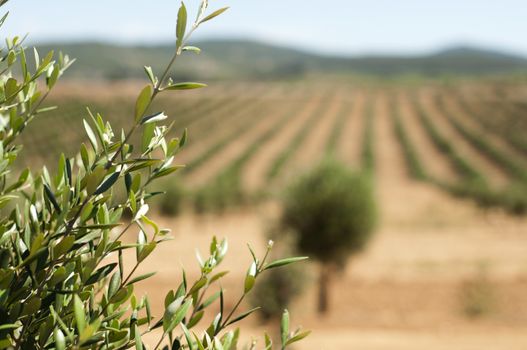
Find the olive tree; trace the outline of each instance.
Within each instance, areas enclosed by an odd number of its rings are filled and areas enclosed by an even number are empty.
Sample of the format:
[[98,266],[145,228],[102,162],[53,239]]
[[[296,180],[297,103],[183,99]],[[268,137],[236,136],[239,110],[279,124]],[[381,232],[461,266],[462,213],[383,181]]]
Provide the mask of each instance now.
[[301,253],[309,255],[321,263],[319,282],[318,310],[322,313],[326,312],[328,308],[328,292],[332,274],[336,267],[343,266],[350,255],[355,254],[363,250],[370,238],[374,229],[376,221],[376,210],[371,181],[368,175],[359,173],[355,174],[333,160],[326,160],[311,172],[303,176],[289,188],[284,200],[284,206],[281,221],[284,228],[290,230],[295,234],[297,247]]
[[[56,55],[52,52],[42,56],[35,49],[31,53],[33,63],[28,63],[30,54],[19,37],[8,39],[0,55],[0,349],[147,349],[142,339],[145,334],[156,331],[160,338],[149,349],[235,349],[239,331],[232,328],[235,323],[251,314],[253,310],[240,311],[240,305],[263,271],[302,259],[294,258],[270,262],[267,257],[271,247],[261,259],[252,254],[252,261],[237,303],[228,311],[224,305],[224,293],[220,286],[215,294],[209,291],[226,273],[218,269],[227,252],[227,241],[214,239],[211,244],[209,257],[200,262],[201,273],[194,282],[184,274],[166,295],[164,314],[157,318],[152,314],[148,298],[134,294],[135,284],[152,277],[155,272],[137,275],[138,266],[152,255],[158,245],[170,239],[170,231],[160,227],[150,217],[148,201],[157,194],[150,189],[152,184],[183,167],[174,163],[175,156],[187,141],[186,131],[178,138],[168,138],[171,124],[163,125],[169,118],[164,112],[155,110],[153,102],[159,94],[204,87],[203,83],[173,82],[169,75],[175,60],[185,52],[199,52],[198,48],[186,45],[190,36],[198,27],[227,10],[223,9],[207,14],[208,0],[201,0],[195,20],[188,21],[186,7],[182,3],[177,14],[177,27],[173,58],[158,78],[151,67],[144,67],[149,83],[139,92],[128,130],[116,130],[99,114],[89,112],[83,122],[88,142],[80,145],[78,154],[60,156],[56,171],[28,169],[19,171],[15,163],[22,148],[16,140],[32,120],[50,108],[43,106],[44,100],[73,61],[64,55]],[[307,332],[289,331],[289,315],[283,313],[281,349],[305,336]],[[198,325],[212,304],[218,305],[218,311],[210,325]],[[125,243],[122,238],[133,231],[137,232],[136,244]],[[126,193],[123,199],[113,194],[122,188]],[[136,251],[130,259],[123,257],[126,250]],[[267,337],[266,348],[271,349],[272,345]],[[206,331],[195,331],[197,325]],[[0,0],[0,6],[7,2]]]

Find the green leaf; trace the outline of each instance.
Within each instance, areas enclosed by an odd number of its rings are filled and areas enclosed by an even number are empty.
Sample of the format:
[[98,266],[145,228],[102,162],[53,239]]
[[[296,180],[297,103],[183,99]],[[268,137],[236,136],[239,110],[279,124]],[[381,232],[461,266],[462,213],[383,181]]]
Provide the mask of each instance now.
[[[143,130],[142,139],[141,149],[143,153],[144,152],[147,151],[148,148],[152,139],[155,135],[155,131],[156,127],[155,124],[151,123],[152,124],[146,124]],[[127,171],[131,171],[133,170],[129,170]]]
[[8,78],[8,79],[5,84],[5,95],[8,100],[13,98],[17,93],[19,89],[19,87],[17,83],[17,80],[13,78]]
[[140,122],[141,125],[152,123],[164,120],[168,118],[166,114],[164,112],[160,112],[155,114],[143,117]]
[[280,327],[281,339],[283,345],[285,345],[288,339],[289,335],[289,313],[287,309],[285,309],[282,315]]
[[137,325],[138,324],[134,324],[134,327],[135,345],[136,350],[143,350],[143,345],[140,331]]
[[207,284],[207,279],[206,277],[202,277],[202,278],[195,282],[193,286],[191,288],[187,293],[187,295],[191,295],[202,288]]
[[59,69],[58,65],[55,65],[50,75],[47,79],[47,83],[48,89],[52,89],[56,83],[59,77],[60,73],[60,67]]
[[8,66],[11,66],[16,60],[16,53],[14,51],[10,51],[7,57],[8,57],[7,62],[8,60]]
[[66,348],[66,342],[65,337],[63,333],[59,328],[55,328],[54,331],[55,349],[58,350],[65,350]]
[[88,151],[85,144],[83,142],[81,145],[81,152],[80,150],[82,162],[85,169],[89,169],[91,165],[90,163],[90,159]]
[[175,321],[176,325],[180,323],[185,317],[188,311],[192,305],[193,303],[193,299],[191,298],[189,298],[179,309],[175,316]]
[[139,260],[140,255],[146,244],[147,243],[147,239],[146,234],[142,231],[144,230],[140,230],[138,234],[136,252],[136,259]]
[[185,128],[183,132],[182,136],[179,142],[179,146],[180,148],[184,147],[187,142],[188,136],[188,132],[186,128]]
[[183,165],[175,165],[177,166],[168,167],[153,174],[155,175],[152,176],[152,180],[155,179],[161,178],[162,177],[167,176],[181,169],[185,168],[185,166]]
[[152,94],[153,93],[151,85],[146,85],[140,93],[136,101],[135,110],[135,118],[136,122],[140,120],[142,118],[151,102]]
[[225,7],[215,11],[209,15],[207,16],[198,23],[201,24],[211,20],[212,19],[220,15],[229,9],[229,7]]
[[90,285],[96,283],[104,278],[109,275],[118,264],[116,263],[112,263],[100,268],[94,273],[90,276],[86,282],[86,285]]
[[97,166],[86,178],[86,187],[89,194],[93,194],[101,182],[104,178],[107,172],[106,171],[103,166]]
[[83,209],[80,217],[82,222],[85,222],[90,216],[93,210],[93,203],[89,202],[88,202]]
[[23,307],[22,312],[20,316],[30,315],[36,313],[40,308],[41,304],[41,300],[38,296],[34,296],[30,298],[23,304]]
[[[190,297],[183,305],[179,306],[175,312],[170,319],[170,320],[166,326],[165,327],[165,323],[163,323],[165,332],[171,332],[185,317],[189,309],[192,305],[193,301]],[[172,307],[172,304],[177,305],[177,303],[181,304],[181,300],[177,299],[167,308],[167,310]]]
[[191,328],[193,327],[200,322],[204,315],[204,310],[202,310],[198,312],[188,321],[188,327]]
[[20,328],[22,326],[15,324],[2,324],[4,325],[0,325],[0,331],[4,330],[8,330]]
[[187,51],[193,52],[197,54],[199,54],[201,53],[201,49],[197,47],[191,46],[187,46],[183,47],[182,51],[186,52]]
[[74,313],[75,318],[77,327],[79,334],[84,330],[85,326],[85,313],[84,306],[81,300],[78,295],[74,295],[73,303]]
[[2,27],[5,21],[8,16],[9,12],[8,12],[4,14],[0,20],[0,27]]
[[152,67],[148,66],[144,66],[144,69],[147,76],[152,84],[155,85],[156,83],[156,79],[153,72]]
[[274,261],[264,266],[264,270],[266,270],[291,264],[296,262],[303,261],[308,259],[308,257],[293,257],[291,258],[287,258]]
[[69,252],[69,250],[73,247],[75,240],[75,236],[71,235],[70,235],[63,237],[61,241],[53,248],[53,257],[56,259]]
[[98,147],[97,140],[96,136],[92,129],[89,125],[87,121],[83,119],[83,121],[84,127],[88,136],[90,143],[95,151],[97,152],[98,151]]
[[150,272],[152,273],[147,273],[136,277],[130,280],[126,285],[130,285],[141,281],[149,278],[155,275],[157,273],[155,272]]
[[166,307],[163,317],[163,328],[165,332],[168,332],[168,329],[178,310],[182,304],[183,300],[184,300],[184,296],[182,296],[169,303]]
[[180,325],[182,329],[186,340],[188,345],[189,350],[193,350],[196,348],[193,339],[192,341],[192,337],[187,327],[182,323]]
[[304,331],[297,334],[287,341],[285,345],[287,346],[291,344],[299,341],[307,337],[311,332],[312,331]]
[[187,24],[187,11],[185,6],[183,2],[182,2],[178,12],[177,20],[176,35],[177,40],[176,45],[178,49],[182,46],[185,35]]
[[261,308],[262,307],[256,307],[254,308],[249,310],[241,314],[230,321],[229,321],[227,325],[230,325],[237,322],[242,320],[250,315]]
[[13,200],[17,199],[18,197],[15,195],[3,195],[5,196],[0,196],[0,208],[2,208],[7,205],[7,204]]
[[101,320],[97,319],[92,323],[85,327],[83,331],[80,334],[79,339],[79,343],[82,344],[86,343],[99,328]]
[[57,201],[55,196],[47,184],[44,184],[44,192],[47,198],[51,203],[56,211],[59,213],[62,211]]
[[257,267],[255,262],[253,262],[250,267],[246,275],[245,281],[244,284],[244,293],[247,293],[253,288],[257,271]]
[[221,291],[218,291],[211,296],[200,305],[199,308],[201,310],[208,307],[210,305],[220,297],[221,293]]
[[266,333],[264,334],[265,338],[265,350],[271,350],[272,348],[273,343],[271,337]]
[[120,172],[116,172],[111,175],[95,190],[94,195],[102,194],[112,187],[118,179],[120,175]]
[[120,274],[121,273],[117,272],[112,275],[108,288],[108,298],[111,299],[116,293],[119,289],[121,284],[121,279]]
[[141,262],[145,260],[152,252],[155,248],[156,247],[156,243],[157,242],[153,241],[144,246],[140,253],[138,258],[138,262]]
[[211,276],[210,283],[212,283],[228,274],[230,272],[228,271],[223,271],[221,272],[220,272],[216,274],[212,277]]
[[165,90],[184,90],[197,89],[207,87],[207,85],[202,83],[188,82],[180,82],[182,83],[177,83],[169,85],[168,86],[163,89]]

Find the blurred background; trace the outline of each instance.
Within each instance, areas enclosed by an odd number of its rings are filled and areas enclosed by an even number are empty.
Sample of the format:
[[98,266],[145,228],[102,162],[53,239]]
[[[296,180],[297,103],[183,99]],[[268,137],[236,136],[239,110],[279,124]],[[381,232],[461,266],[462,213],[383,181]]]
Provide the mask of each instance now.
[[[154,204],[160,221],[174,232],[175,240],[161,247],[143,269],[160,273],[141,288],[157,301],[154,306],[160,311],[165,293],[174,287],[182,265],[197,273],[194,249],[206,251],[211,235],[229,238],[231,254],[224,263],[230,272],[223,285],[235,298],[251,258],[246,243],[263,252],[268,238],[276,241],[276,255],[307,254],[313,258],[306,264],[269,275],[246,304],[264,305],[264,311],[246,322],[247,334],[276,329],[276,320],[285,306],[292,311],[292,321],[314,331],[297,349],[525,349],[527,345],[527,135],[527,41],[522,34],[527,32],[527,3],[518,0],[486,1],[367,1],[336,0],[319,3],[296,0],[280,1],[209,1],[212,9],[230,5],[231,10],[199,29],[191,43],[203,49],[200,55],[188,54],[178,61],[172,75],[175,81],[208,82],[209,88],[161,96],[154,108],[165,111],[175,122],[174,135],[189,129],[189,144],[175,161],[188,166],[158,189],[168,193]],[[88,107],[114,123],[114,131],[129,124],[136,96],[146,81],[143,65],[162,71],[173,54],[178,1],[123,1],[12,0],[5,6],[11,13],[3,29],[4,36],[29,34],[26,44],[44,52],[53,48],[77,59],[47,102],[60,108],[35,119],[23,136],[25,150],[20,164],[45,165],[54,170],[61,151],[72,157],[87,139],[81,123]],[[198,0],[187,0],[189,13],[194,13]]]

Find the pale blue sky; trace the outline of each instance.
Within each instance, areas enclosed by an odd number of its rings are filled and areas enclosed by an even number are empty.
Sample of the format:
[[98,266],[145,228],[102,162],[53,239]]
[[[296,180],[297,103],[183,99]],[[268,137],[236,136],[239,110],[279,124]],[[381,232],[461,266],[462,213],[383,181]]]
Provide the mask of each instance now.
[[[228,13],[201,29],[197,38],[221,37],[250,38],[321,52],[359,54],[375,52],[414,53],[426,52],[454,44],[465,43],[502,49],[527,55],[527,0],[361,0],[329,0],[325,1],[303,0],[210,0],[211,8],[232,6]],[[49,40],[84,40],[91,39],[132,43],[159,42],[171,40],[174,32],[174,24],[179,0],[12,0],[5,6],[11,13],[2,35],[29,32],[33,41]],[[188,7],[194,7],[199,0],[187,0]]]

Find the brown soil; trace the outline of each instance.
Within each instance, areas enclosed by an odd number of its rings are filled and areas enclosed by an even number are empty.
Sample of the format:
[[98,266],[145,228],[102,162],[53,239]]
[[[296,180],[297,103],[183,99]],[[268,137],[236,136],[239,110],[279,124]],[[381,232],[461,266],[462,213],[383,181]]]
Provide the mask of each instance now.
[[412,103],[410,102],[408,94],[403,92],[398,94],[397,101],[399,116],[409,138],[414,146],[416,151],[423,166],[428,173],[439,179],[448,179],[454,181],[457,179],[457,175],[452,167],[451,163],[445,157],[442,153],[439,152],[428,136],[418,116]]
[[[378,96],[375,109],[377,113],[375,126],[378,192],[381,214],[380,227],[369,248],[362,254],[351,260],[346,270],[336,276],[331,293],[332,309],[331,314],[320,317],[315,313],[316,267],[314,262],[305,264],[309,282],[305,294],[291,306],[292,322],[313,330],[313,335],[295,348],[300,349],[454,349],[524,349],[527,345],[527,337],[524,330],[527,325],[527,220],[515,219],[498,212],[483,212],[469,202],[456,200],[433,186],[409,180],[405,173],[403,159],[394,134],[385,94]],[[174,284],[180,277],[183,263],[191,277],[197,277],[194,248],[205,254],[210,238],[215,234],[230,239],[230,253],[223,265],[230,272],[222,284],[227,292],[227,308],[231,307],[242,289],[241,282],[251,259],[245,243],[250,242],[260,255],[265,244],[265,232],[276,212],[276,205],[270,203],[257,209],[230,213],[221,217],[212,216],[200,217],[185,215],[176,220],[160,219],[163,224],[174,229],[175,240],[162,245],[142,271],[159,270],[152,283],[140,285],[139,292],[148,291],[156,311],[161,312],[163,299],[167,290],[177,288]],[[479,318],[470,318],[464,310],[472,300],[465,298],[468,281],[478,281],[482,278],[487,281],[493,298],[484,307],[489,309]],[[253,317],[245,322],[246,341],[248,334],[261,334],[264,330]],[[266,325],[267,330],[276,326]]]
[[337,90],[328,103],[328,109],[322,113],[315,121],[315,125],[310,131],[309,135],[304,139],[303,143],[292,158],[280,179],[280,183],[289,183],[297,176],[308,170],[319,162],[323,156],[328,138],[329,137],[333,126],[337,118],[342,102],[342,92]]
[[277,118],[282,118],[283,116],[279,108],[273,108],[259,111],[258,115],[252,116],[255,120],[255,124],[248,130],[234,139],[221,151],[207,162],[206,166],[202,167],[191,174],[187,179],[188,185],[193,187],[205,184],[216,175],[225,167],[243,153],[246,148],[260,135],[273,126]]
[[355,168],[360,167],[360,144],[359,140],[361,137],[363,121],[363,116],[366,98],[366,93],[362,91],[353,90],[350,97],[352,106],[352,109],[344,126],[340,142],[338,146],[338,153],[337,155],[339,159]]
[[300,130],[321,102],[319,97],[317,98],[313,97],[304,103],[297,104],[298,108],[292,113],[296,113],[293,119],[284,124],[283,128],[270,141],[263,145],[257,153],[246,165],[243,172],[243,180],[244,186],[248,191],[253,192],[263,188],[267,185],[266,173],[276,157],[280,155],[294,135]]
[[[315,312],[316,279],[317,265],[314,261],[304,264],[308,282],[304,295],[291,306],[292,322],[313,330],[313,334],[294,349],[429,350],[519,350],[527,347],[527,220],[509,217],[499,211],[481,211],[472,202],[455,199],[434,186],[409,179],[401,149],[395,136],[386,93],[374,94],[375,110],[375,142],[377,194],[379,199],[380,221],[378,229],[369,247],[361,254],[351,259],[346,269],[335,277],[331,291],[332,310],[328,315],[318,316]],[[221,268],[231,272],[221,281],[226,293],[226,306],[229,310],[243,289],[242,283],[251,259],[246,243],[250,243],[260,255],[266,243],[265,234],[279,211],[278,203],[270,202],[254,208],[230,212],[220,216],[197,216],[187,213],[176,219],[160,218],[159,224],[172,229],[175,239],[162,244],[137,272],[159,271],[152,279],[138,284],[136,295],[149,294],[154,314],[162,313],[163,300],[168,291],[177,288],[183,265],[190,280],[198,277],[195,247],[205,256],[212,236],[227,237],[230,243],[229,254]],[[396,95],[401,107],[401,117],[428,171],[444,179],[452,178],[452,171],[443,156],[438,153],[428,139],[406,96]],[[255,125],[197,171],[191,180],[196,184],[205,182],[243,152],[249,144],[276,121],[282,108],[278,107],[263,114],[268,118],[255,118]],[[320,157],[336,117],[342,94],[331,101],[329,109],[316,125],[297,155],[287,168],[307,167]],[[358,164],[366,93],[352,94],[354,108],[342,136],[343,140],[339,146],[341,154],[353,164]],[[422,98],[433,120],[458,148],[465,155],[497,184],[506,180],[505,176],[462,139],[431,106],[426,92]],[[483,304],[484,311],[479,318],[469,318],[465,310],[468,304],[478,300],[466,299],[468,282],[484,281],[492,297]],[[291,135],[314,104],[312,100],[305,110],[267,144],[264,153],[278,152],[285,143],[286,135]],[[244,321],[244,341],[267,330],[274,330],[274,325],[259,325],[256,317]],[[259,152],[251,162],[250,171],[261,175],[268,157]],[[249,95],[277,87],[263,84],[255,90],[246,91]],[[289,85],[273,93],[281,95],[296,90]],[[128,240],[136,240],[131,232]],[[155,345],[153,335],[148,342]]]
[[246,118],[251,118],[258,110],[262,106],[257,103],[243,106],[244,101],[240,101],[233,110],[229,108],[228,113],[221,121],[222,124],[228,122],[230,123],[228,128],[221,125],[216,125],[219,120],[212,120],[209,118],[200,121],[199,125],[193,125],[193,129],[201,129],[197,133],[207,134],[206,130],[216,127],[218,131],[207,137],[200,137],[189,128],[189,134],[195,142],[189,142],[188,146],[180,153],[180,161],[186,163],[200,156],[206,152],[218,142],[223,139],[232,132],[232,129],[237,127]]

